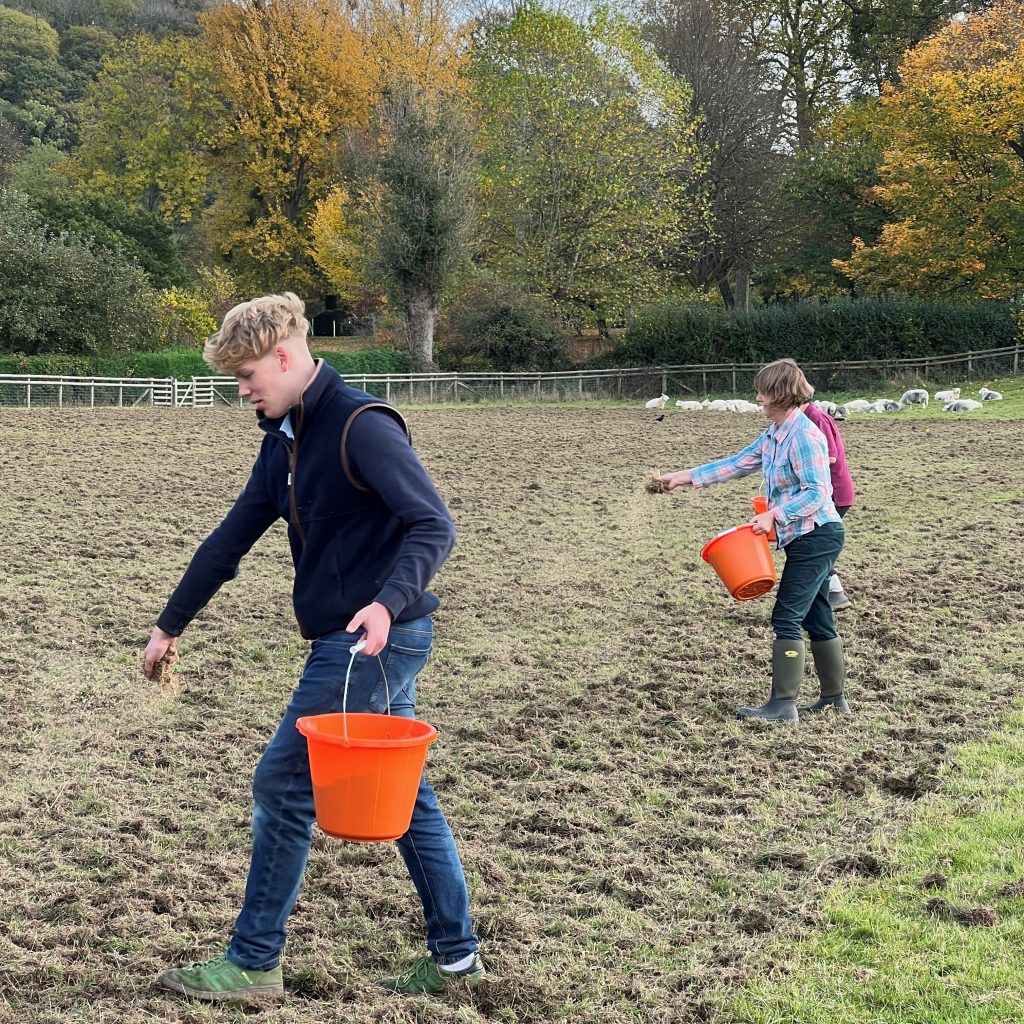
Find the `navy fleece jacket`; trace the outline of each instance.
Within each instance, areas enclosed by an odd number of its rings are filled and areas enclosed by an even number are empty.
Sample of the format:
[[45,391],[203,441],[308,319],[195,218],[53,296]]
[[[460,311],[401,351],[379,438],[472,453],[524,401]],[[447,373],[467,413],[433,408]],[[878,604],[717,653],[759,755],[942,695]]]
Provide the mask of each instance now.
[[[388,608],[394,621],[406,621],[433,612],[439,600],[425,589],[455,543],[455,529],[447,507],[413,450],[400,414],[370,395],[348,386],[331,367],[321,362],[298,404],[289,411],[294,441],[279,429],[283,419],[259,418],[266,435],[248,483],[221,524],[201,544],[156,624],[167,633],[178,636],[226,581],[236,577],[240,559],[278,518],[286,519],[295,572],[293,605],[302,635],[309,640],[345,628],[356,612],[375,600]],[[372,405],[353,418],[345,445],[352,481],[343,469],[341,443],[344,426],[359,407]]]

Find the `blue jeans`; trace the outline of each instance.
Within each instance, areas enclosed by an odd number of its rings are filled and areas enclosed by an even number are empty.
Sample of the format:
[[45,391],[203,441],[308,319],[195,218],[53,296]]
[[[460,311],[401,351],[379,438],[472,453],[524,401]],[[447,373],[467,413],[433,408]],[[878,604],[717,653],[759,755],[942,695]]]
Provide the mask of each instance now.
[[802,640],[804,628],[812,641],[830,640],[838,636],[828,595],[829,581],[836,561],[844,545],[845,533],[842,523],[829,522],[815,527],[812,531],[793,540],[785,548],[786,559],[771,617],[771,623],[777,639]]
[[[299,717],[341,711],[344,679],[350,656],[349,647],[362,635],[339,631],[315,640],[284,717],[256,769],[253,784],[253,850],[243,905],[227,952],[230,959],[240,966],[264,971],[278,965],[286,939],[286,922],[297,898],[310,849],[315,816],[306,740],[294,725]],[[428,949],[439,963],[455,963],[479,947],[469,915],[467,886],[453,836],[432,789],[422,777],[409,830],[397,843],[421,900],[426,924]],[[392,714],[415,717],[415,680],[430,654],[433,632],[430,616],[392,625],[387,646],[380,652],[390,694]],[[347,711],[386,713],[386,686],[377,657],[356,656],[349,683]]]

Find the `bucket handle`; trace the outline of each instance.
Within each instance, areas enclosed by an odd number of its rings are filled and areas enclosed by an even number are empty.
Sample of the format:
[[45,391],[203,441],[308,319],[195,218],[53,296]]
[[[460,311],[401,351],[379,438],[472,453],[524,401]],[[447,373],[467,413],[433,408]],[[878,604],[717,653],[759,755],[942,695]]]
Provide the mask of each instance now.
[[[356,657],[367,645],[366,640],[362,639],[350,647],[350,660],[346,671],[343,694],[342,724],[343,728],[343,743],[348,746],[349,740],[347,729],[347,696],[351,671]],[[390,702],[390,689],[383,663],[378,653],[376,656],[385,685],[387,704],[387,714],[391,715]]]

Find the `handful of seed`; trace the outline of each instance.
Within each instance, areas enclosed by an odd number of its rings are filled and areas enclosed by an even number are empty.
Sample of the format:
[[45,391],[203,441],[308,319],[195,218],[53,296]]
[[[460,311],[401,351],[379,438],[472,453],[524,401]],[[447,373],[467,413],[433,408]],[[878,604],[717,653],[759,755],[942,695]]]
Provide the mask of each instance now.
[[648,494],[661,494],[669,492],[669,488],[667,483],[659,477],[652,475],[645,484],[644,489]]
[[173,665],[178,661],[178,654],[172,645],[161,659],[154,664],[152,678],[155,683],[164,690],[177,691],[180,681],[173,671]]

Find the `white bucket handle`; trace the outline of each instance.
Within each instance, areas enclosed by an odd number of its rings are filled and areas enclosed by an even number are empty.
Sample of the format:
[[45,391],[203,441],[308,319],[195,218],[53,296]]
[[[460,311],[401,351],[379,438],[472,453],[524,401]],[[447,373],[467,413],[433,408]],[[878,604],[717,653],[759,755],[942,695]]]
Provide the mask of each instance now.
[[[343,695],[342,723],[343,727],[343,743],[348,746],[349,740],[347,730],[347,696],[351,671],[355,659],[367,644],[365,638],[350,647],[350,658],[345,677]],[[385,685],[387,702],[386,714],[391,715],[390,702],[390,689],[382,660],[378,654],[376,656]]]

